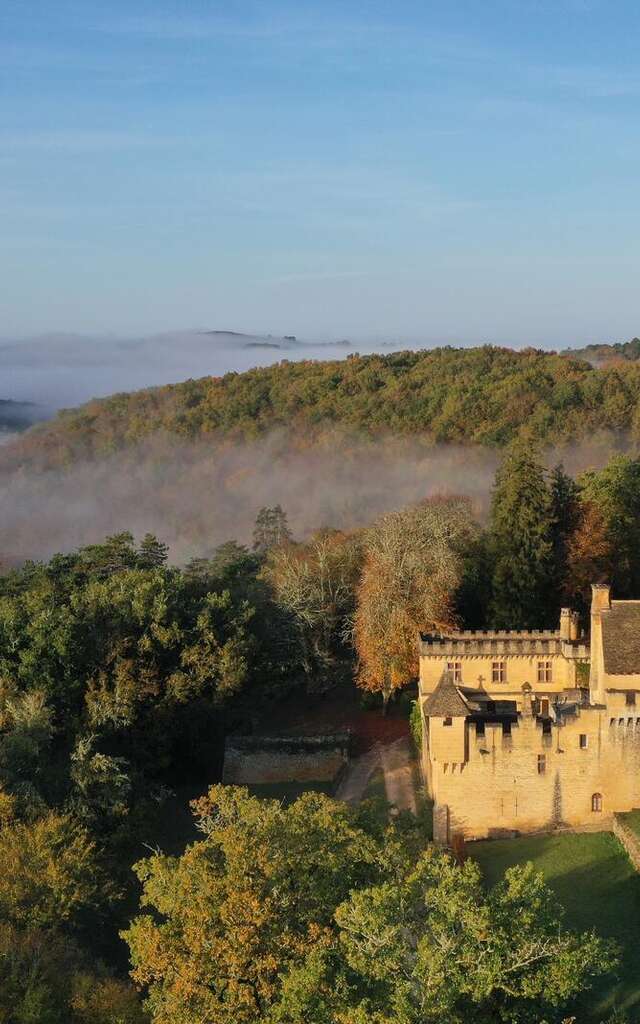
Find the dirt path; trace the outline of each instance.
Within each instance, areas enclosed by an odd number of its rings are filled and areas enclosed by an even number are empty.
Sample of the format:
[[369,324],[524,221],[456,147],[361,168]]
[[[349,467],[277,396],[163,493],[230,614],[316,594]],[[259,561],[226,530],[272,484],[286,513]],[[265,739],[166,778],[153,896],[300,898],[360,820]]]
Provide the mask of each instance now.
[[342,780],[336,792],[336,798],[350,803],[356,803],[362,800],[370,778],[381,765],[381,744],[377,744],[368,751],[350,763]]
[[387,800],[401,810],[409,810],[415,813],[417,809],[416,788],[416,781],[410,741],[406,736],[387,744],[378,744],[351,763],[336,793],[336,798],[352,803],[356,803],[363,799],[370,777],[379,769],[383,771]]
[[389,745],[380,747],[380,752],[387,796],[388,801],[400,810],[410,810],[415,814],[417,810],[417,804],[415,786],[415,774],[410,740],[404,737]]

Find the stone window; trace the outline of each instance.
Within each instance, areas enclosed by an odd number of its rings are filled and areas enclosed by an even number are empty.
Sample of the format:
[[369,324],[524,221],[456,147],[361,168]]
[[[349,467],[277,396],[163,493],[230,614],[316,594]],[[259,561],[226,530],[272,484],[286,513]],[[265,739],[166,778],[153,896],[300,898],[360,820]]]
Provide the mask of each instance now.
[[552,683],[552,663],[549,659],[544,661],[539,661],[537,667],[537,679],[538,683]]
[[476,736],[481,737],[485,737],[485,723],[480,721],[476,723]]
[[443,721],[443,725],[446,726],[452,726],[452,718],[450,717],[445,717]]
[[538,774],[544,774],[546,770],[546,755],[542,754],[539,754],[537,760],[537,766]]
[[587,749],[588,745],[588,736],[585,734],[580,734],[579,739],[579,743],[580,749]]
[[591,808],[592,812],[597,813],[602,811],[602,795],[599,793],[593,793],[591,800]]
[[492,664],[492,683],[506,683],[506,662],[502,661],[494,661]]
[[454,683],[462,683],[462,662],[447,662],[447,671],[452,674]]
[[502,721],[502,732],[503,736],[511,736],[511,721]]
[[636,702],[636,695],[635,691],[626,691],[626,706],[635,706]]

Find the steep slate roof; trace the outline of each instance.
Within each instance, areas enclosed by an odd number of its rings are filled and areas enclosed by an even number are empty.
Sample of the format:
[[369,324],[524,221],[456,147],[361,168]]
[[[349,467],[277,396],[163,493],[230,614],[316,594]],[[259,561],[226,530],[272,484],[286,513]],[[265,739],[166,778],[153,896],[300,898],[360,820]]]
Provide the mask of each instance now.
[[466,717],[470,711],[469,705],[465,701],[456,685],[450,672],[444,672],[436,688],[426,701],[424,707],[425,715],[432,717]]
[[612,601],[611,608],[601,611],[603,649],[605,670],[611,674],[618,675],[640,674],[640,601]]

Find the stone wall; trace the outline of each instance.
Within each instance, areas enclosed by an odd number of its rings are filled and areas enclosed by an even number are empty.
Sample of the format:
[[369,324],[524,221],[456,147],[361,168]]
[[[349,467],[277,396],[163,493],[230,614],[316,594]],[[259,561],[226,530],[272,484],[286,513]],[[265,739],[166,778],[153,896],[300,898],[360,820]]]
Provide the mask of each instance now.
[[630,828],[624,820],[624,816],[615,815],[613,821],[613,831],[625,848],[634,867],[638,871],[640,871],[640,838],[635,831]]
[[[504,735],[500,725],[486,724],[484,735],[477,735],[474,725],[468,724],[466,749],[462,758],[456,749],[439,751],[439,758],[430,750],[430,791],[439,812],[436,830],[440,842],[448,841],[453,833],[460,832],[467,839],[489,838],[505,834],[505,830],[520,833],[582,828],[603,829],[609,827],[613,812],[624,812],[640,806],[640,717],[620,719],[611,716],[606,709],[590,707],[582,710],[561,727],[554,725],[551,734],[544,734],[538,721],[521,717],[512,727],[510,735]],[[593,797],[598,794],[598,804],[594,808]]]
[[328,782],[336,784],[349,761],[350,733],[339,733],[334,735],[290,737],[277,737],[257,736],[247,737],[233,736],[226,739],[223,778],[223,783],[243,785],[290,782]]

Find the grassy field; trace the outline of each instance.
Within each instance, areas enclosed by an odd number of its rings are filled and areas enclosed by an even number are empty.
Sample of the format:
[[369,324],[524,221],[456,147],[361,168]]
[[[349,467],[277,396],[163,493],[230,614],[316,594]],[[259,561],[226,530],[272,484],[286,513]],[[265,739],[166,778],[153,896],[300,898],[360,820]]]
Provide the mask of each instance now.
[[626,1010],[631,1021],[640,1023],[640,876],[634,870],[624,850],[615,838],[607,833],[596,833],[522,838],[514,840],[469,843],[469,855],[480,864],[488,884],[496,882],[507,868],[517,863],[531,861],[544,875],[566,912],[565,925],[576,930],[596,929],[601,935],[615,938],[624,949],[619,978],[613,979],[597,993],[593,993],[578,1013],[578,1021],[601,1021],[616,1006]]

